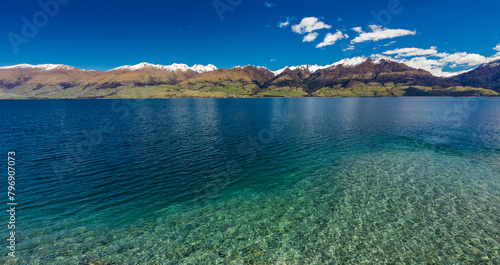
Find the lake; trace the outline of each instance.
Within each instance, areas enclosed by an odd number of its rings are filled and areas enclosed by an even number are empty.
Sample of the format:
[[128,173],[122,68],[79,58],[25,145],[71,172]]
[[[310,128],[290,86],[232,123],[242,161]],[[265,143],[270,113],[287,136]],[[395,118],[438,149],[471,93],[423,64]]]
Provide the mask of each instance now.
[[[5,238],[0,263],[11,264],[197,264],[372,264],[386,263],[423,264],[500,264],[500,98],[311,98],[79,100],[0,101],[2,121],[0,143],[6,177],[7,152],[16,152],[16,258],[9,257]],[[8,237],[8,214],[4,212],[4,238]],[[7,203],[7,180],[5,176],[4,197]]]

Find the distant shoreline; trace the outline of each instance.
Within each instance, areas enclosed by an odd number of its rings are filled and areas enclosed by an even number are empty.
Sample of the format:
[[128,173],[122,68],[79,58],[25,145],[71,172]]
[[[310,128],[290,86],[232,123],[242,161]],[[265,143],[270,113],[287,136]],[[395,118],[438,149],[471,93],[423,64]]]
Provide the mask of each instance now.
[[368,96],[348,97],[350,96],[342,97],[327,97],[313,96],[295,97],[277,96],[255,97],[177,97],[155,98],[0,98],[0,101],[34,101],[41,100],[39,101],[60,100],[150,100],[173,99],[275,99],[279,98],[288,99],[311,98],[500,98],[500,95],[496,95],[486,96],[481,96],[391,96]]
[[325,66],[309,66],[289,67],[274,72],[264,67],[253,66],[237,67],[229,69],[218,69],[213,66],[196,65],[192,67],[185,65],[160,66],[143,63],[138,65],[119,68],[103,72],[86,71],[63,65],[21,65],[0,68],[0,99],[34,99],[101,98],[201,98],[290,97],[367,97],[446,96],[455,97],[500,96],[500,81],[497,77],[500,70],[500,63],[496,61],[488,62],[468,72],[457,76],[446,78],[435,76],[425,70],[412,68],[405,64],[386,60],[373,60],[361,57],[350,58]]

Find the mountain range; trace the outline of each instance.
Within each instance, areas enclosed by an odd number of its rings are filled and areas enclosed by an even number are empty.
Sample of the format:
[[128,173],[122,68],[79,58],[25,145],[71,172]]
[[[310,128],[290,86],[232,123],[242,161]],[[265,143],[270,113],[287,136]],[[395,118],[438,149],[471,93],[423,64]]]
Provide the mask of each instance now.
[[219,69],[213,65],[195,65],[190,67],[184,64],[160,65],[145,63],[129,66],[124,66],[106,71],[83,70],[71,66],[54,64],[34,65],[24,64],[0,67],[0,99],[87,98],[158,98],[181,97],[253,97],[284,96],[291,97],[314,96],[500,96],[500,58],[492,59],[476,68],[460,75],[445,78],[435,76],[427,71],[410,67],[402,63],[386,60],[374,60],[362,57],[348,58],[326,66],[308,65],[289,67],[274,71],[258,66],[237,66],[230,69]]

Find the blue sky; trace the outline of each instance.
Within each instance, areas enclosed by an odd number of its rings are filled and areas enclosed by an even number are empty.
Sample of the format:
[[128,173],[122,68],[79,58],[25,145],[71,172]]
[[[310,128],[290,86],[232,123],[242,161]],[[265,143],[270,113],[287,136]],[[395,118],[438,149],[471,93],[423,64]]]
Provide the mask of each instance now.
[[493,56],[500,54],[500,1],[482,0],[474,2],[468,1],[384,0],[304,1],[278,0],[256,1],[244,0],[162,1],[158,0],[132,1],[114,1],[40,0],[50,8],[45,8],[36,1],[5,1],[0,12],[0,65],[59,63],[87,69],[106,70],[123,65],[144,62],[159,64],[185,63],[189,65],[198,64],[213,64],[220,68],[251,64],[265,66],[272,70],[292,65],[311,64],[327,65],[344,58],[359,56],[382,58],[390,57],[413,66],[431,70],[438,74],[442,71],[458,71],[473,67]]

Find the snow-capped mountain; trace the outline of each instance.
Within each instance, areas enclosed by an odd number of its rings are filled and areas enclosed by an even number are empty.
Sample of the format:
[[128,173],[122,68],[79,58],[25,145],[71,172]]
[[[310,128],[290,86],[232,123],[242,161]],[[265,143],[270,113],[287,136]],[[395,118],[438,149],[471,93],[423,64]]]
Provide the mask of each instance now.
[[232,68],[230,69],[244,69],[248,67],[255,67],[256,69],[263,70],[270,70],[266,67],[258,66],[248,65],[244,66],[238,65],[239,66],[235,66]]
[[185,72],[189,70],[193,71],[197,73],[202,73],[210,71],[217,70],[217,67],[211,64],[205,65],[196,64],[190,67],[186,64],[179,64],[175,63],[170,65],[164,65],[152,64],[143,62],[138,64],[130,66],[131,65],[127,65],[108,70],[110,71],[123,70],[134,71],[151,68],[166,71],[181,71]]
[[42,64],[38,65],[24,64],[19,64],[17,65],[0,67],[0,69],[31,69],[42,70],[46,71],[58,69],[68,70],[79,69],[77,68],[66,65],[60,64]]
[[[0,94],[14,91],[24,91],[21,97],[48,97],[47,91],[51,91],[53,97],[97,97],[130,96],[130,89],[140,91],[140,87],[150,86],[146,91],[152,91],[148,97],[167,97],[172,95],[190,97],[194,95],[203,96],[222,96],[228,87],[230,91],[239,91],[236,95],[241,96],[264,95],[281,95],[287,91],[295,95],[314,95],[329,90],[341,90],[351,96],[357,88],[363,94],[365,87],[376,87],[377,91],[386,96],[404,95],[401,89],[421,86],[431,88],[431,94],[411,91],[407,95],[474,95],[485,92],[472,89],[466,93],[451,94],[444,89],[460,86],[465,86],[495,90],[500,92],[500,58],[492,59],[472,71],[450,78],[437,77],[424,70],[413,68],[405,64],[381,58],[375,60],[363,57],[355,57],[338,61],[328,65],[303,65],[288,67],[275,71],[271,71],[265,67],[248,65],[219,69],[212,64],[204,65],[196,64],[192,66],[184,64],[161,65],[146,63],[122,66],[106,71],[91,71],[60,64],[50,64],[34,65],[24,64],[0,67]],[[483,95],[498,95],[494,92],[490,91]],[[394,87],[399,87],[397,92],[393,93]],[[435,92],[436,88],[445,92]]]
[[336,66],[351,67],[355,67],[365,62],[368,58],[364,57],[356,57],[352,58],[346,58],[332,64],[328,67]]
[[468,86],[479,87],[490,89],[500,92],[500,57],[494,57],[489,59],[484,63],[478,67],[465,73],[449,78],[452,80],[455,80],[463,84]]
[[101,72],[89,70],[84,70],[61,64],[41,64],[39,65],[23,64],[0,67],[0,90],[3,88],[9,89],[17,86],[24,85],[38,87],[45,85],[63,84],[64,86],[71,84],[81,82],[81,80],[87,80],[92,78]]
[[279,75],[280,74],[288,68],[289,69],[293,71],[294,70],[303,70],[311,72],[309,73],[313,73],[319,70],[337,66],[350,67],[354,67],[366,61],[368,59],[365,57],[355,57],[353,58],[349,58],[343,59],[339,61],[329,65],[320,66],[316,64],[314,65],[303,65],[287,67],[274,71],[272,71],[275,75]]
[[490,58],[482,65],[489,67],[496,67],[500,66],[500,57],[492,57],[494,58]]

